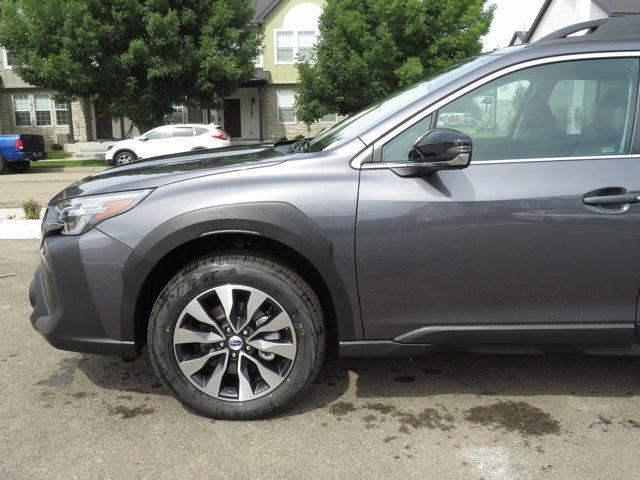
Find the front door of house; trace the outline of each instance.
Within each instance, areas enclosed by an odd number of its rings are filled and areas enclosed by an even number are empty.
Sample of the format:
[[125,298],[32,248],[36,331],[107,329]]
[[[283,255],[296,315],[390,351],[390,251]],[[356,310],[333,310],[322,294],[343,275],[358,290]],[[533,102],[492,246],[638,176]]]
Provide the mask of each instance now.
[[240,99],[224,99],[223,107],[224,115],[224,130],[233,138],[241,138],[241,118]]
[[113,138],[113,131],[112,120],[110,116],[102,109],[96,108],[96,139],[109,139]]

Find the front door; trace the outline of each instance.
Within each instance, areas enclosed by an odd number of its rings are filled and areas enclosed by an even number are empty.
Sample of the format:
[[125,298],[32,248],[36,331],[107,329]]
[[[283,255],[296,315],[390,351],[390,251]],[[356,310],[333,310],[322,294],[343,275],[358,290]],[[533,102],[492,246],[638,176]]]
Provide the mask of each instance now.
[[231,138],[241,138],[241,108],[240,99],[224,99],[223,104],[224,126],[224,130],[229,134]]
[[113,138],[113,127],[111,118],[105,111],[101,109],[96,107],[96,139],[109,139]]
[[[461,97],[412,126],[373,152],[380,169],[362,169],[357,216],[356,253],[359,288],[365,335],[369,339],[394,338],[424,327],[441,326],[634,323],[640,278],[640,204],[634,204],[633,196],[619,197],[628,192],[640,192],[640,156],[632,155],[631,139],[637,102],[638,58],[618,58],[567,62],[532,67],[505,76]],[[438,172],[421,178],[403,178],[383,164],[406,163],[413,143],[432,127],[459,129],[474,138],[472,162],[467,169]],[[429,343],[430,339],[416,332],[403,338]],[[608,197],[612,203],[603,202],[592,197]]]

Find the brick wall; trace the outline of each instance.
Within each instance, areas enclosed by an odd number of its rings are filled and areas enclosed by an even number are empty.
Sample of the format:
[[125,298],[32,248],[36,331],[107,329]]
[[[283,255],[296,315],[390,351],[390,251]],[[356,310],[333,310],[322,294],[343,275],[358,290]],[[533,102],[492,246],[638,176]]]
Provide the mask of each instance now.
[[[68,125],[56,125],[56,119],[55,110],[52,110],[51,117],[52,125],[48,126],[39,126],[35,125],[35,118],[32,111],[31,126],[16,126],[11,94],[28,94],[32,110],[34,101],[33,94],[52,94],[55,92],[44,89],[27,88],[25,89],[4,89],[0,91],[0,129],[2,133],[14,133],[37,134],[43,135],[47,146],[58,141],[58,133],[68,134],[70,129]],[[90,127],[90,108],[87,101],[75,101],[71,104],[73,127],[74,125],[74,137],[76,141],[87,141],[88,137],[87,132],[91,132]]]
[[315,123],[308,126],[302,122],[282,123],[278,123],[277,104],[277,90],[288,90],[295,89],[296,84],[270,84],[265,89],[265,109],[264,118],[266,134],[266,142],[273,142],[279,140],[283,137],[287,137],[287,139],[293,139],[300,135],[307,137],[312,137],[320,131],[333,125],[333,123]]

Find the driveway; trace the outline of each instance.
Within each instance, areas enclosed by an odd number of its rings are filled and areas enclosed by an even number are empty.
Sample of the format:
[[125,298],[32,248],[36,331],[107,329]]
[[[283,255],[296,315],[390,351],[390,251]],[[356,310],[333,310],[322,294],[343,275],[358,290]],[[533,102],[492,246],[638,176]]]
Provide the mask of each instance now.
[[640,360],[632,358],[606,358],[574,356],[488,356],[448,353],[409,359],[328,359],[317,384],[289,410],[270,420],[246,422],[216,421],[189,413],[155,381],[146,355],[129,364],[116,359],[54,350],[30,327],[27,287],[38,259],[38,241],[0,241],[0,446],[0,478],[94,479],[169,478],[341,479],[412,478],[447,479],[636,479],[640,470]]

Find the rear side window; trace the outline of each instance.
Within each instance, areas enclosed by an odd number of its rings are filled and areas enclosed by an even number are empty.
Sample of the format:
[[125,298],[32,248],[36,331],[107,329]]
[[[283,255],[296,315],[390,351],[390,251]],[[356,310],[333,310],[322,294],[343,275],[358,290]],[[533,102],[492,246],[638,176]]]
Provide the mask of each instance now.
[[173,130],[173,137],[191,137],[194,135],[193,128],[191,127],[174,127]]
[[463,96],[440,109],[437,115],[436,126],[442,128],[453,128],[467,133],[474,140],[473,161],[528,158],[616,155],[629,153],[637,96],[639,61],[634,58],[570,61],[528,68],[505,76],[489,83]]

